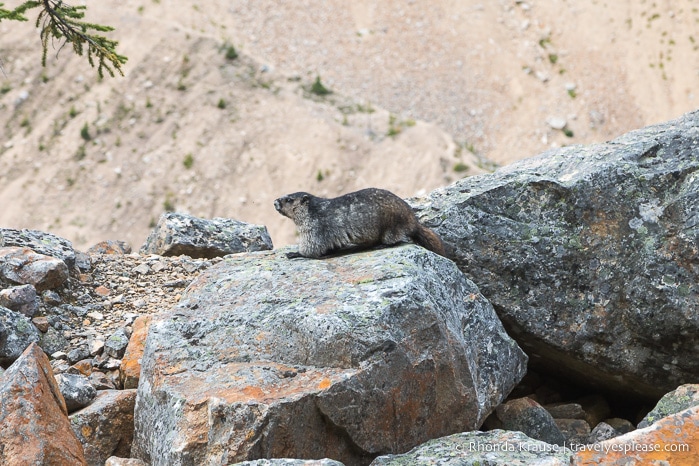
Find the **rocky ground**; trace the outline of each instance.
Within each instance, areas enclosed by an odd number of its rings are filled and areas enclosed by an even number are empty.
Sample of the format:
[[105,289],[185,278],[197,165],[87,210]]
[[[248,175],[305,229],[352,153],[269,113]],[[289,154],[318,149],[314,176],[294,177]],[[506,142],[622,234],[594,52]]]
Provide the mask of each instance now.
[[[483,1],[414,1],[396,2],[304,0],[300,2],[206,0],[190,3],[130,0],[89,3],[86,19],[116,27],[108,36],[120,42],[119,52],[129,57],[124,77],[100,80],[82,57],[74,57],[68,47],[48,53],[48,67],[41,68],[40,45],[32,14],[27,23],[1,22],[0,58],[4,72],[0,74],[0,225],[10,228],[31,228],[58,233],[83,250],[104,239],[123,239],[138,247],[163,210],[172,209],[203,217],[222,216],[268,226],[276,247],[294,243],[294,228],[273,210],[273,199],[299,189],[328,197],[370,186],[383,187],[405,197],[428,191],[492,166],[484,160],[504,165],[558,146],[606,141],[634,128],[674,118],[698,107],[699,49],[696,26],[699,13],[693,0],[662,2]],[[334,94],[318,100],[306,91],[318,76]],[[226,58],[230,47],[239,52],[236,59]],[[7,0],[5,9],[21,3]]]
[[89,353],[84,359],[97,358],[94,362],[95,368],[105,370],[113,375],[112,380],[119,381],[117,371],[121,361],[117,358],[98,357],[103,353],[105,342],[122,332],[127,337],[120,343],[118,352],[122,355],[132,331],[132,325],[137,317],[151,315],[171,308],[180,298],[182,291],[202,270],[221,259],[192,259],[188,257],[166,257],[155,255],[134,254],[88,254],[84,271],[70,280],[64,291],[55,298],[56,292],[44,293],[45,314],[55,327],[62,329],[62,335],[68,344],[59,351],[66,353],[65,357],[60,356],[52,362],[57,373],[67,370],[69,366],[78,362],[86,355],[84,349]]

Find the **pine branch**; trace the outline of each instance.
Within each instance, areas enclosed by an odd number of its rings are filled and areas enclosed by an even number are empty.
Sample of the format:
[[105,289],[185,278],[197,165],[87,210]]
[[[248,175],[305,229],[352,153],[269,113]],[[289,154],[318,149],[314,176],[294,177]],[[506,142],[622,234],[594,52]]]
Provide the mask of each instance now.
[[0,7],[0,21],[4,19],[23,21],[28,19],[23,15],[27,10],[38,7],[42,8],[36,20],[36,27],[41,29],[40,34],[42,46],[42,66],[46,65],[49,42],[55,40],[60,41],[57,54],[66,44],[70,43],[75,53],[83,57],[86,47],[89,64],[94,67],[97,59],[98,67],[98,73],[101,79],[105,69],[113,78],[115,69],[123,76],[121,65],[127,62],[127,57],[117,54],[116,49],[118,42],[96,33],[113,31],[112,27],[82,21],[84,14],[85,6],[71,6],[59,0],[47,0],[33,1],[29,0],[13,10],[5,10]]
[[20,21],[27,21],[27,18],[23,15],[26,10],[40,6],[40,1],[27,1],[21,5],[13,10],[6,10],[1,8],[4,4],[0,2],[0,21],[4,19]]

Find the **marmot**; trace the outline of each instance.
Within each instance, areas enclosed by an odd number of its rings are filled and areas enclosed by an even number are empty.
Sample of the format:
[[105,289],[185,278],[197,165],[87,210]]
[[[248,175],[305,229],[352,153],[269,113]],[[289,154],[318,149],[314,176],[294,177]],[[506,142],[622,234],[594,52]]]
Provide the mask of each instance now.
[[446,257],[444,245],[438,235],[420,223],[412,209],[404,200],[387,190],[372,188],[368,188],[330,199],[317,197],[305,192],[299,192],[280,197],[274,201],[275,210],[294,221],[300,234],[299,253],[288,254],[289,257],[302,257],[317,258],[334,253],[360,250],[382,245],[389,246],[411,241],[429,250]]

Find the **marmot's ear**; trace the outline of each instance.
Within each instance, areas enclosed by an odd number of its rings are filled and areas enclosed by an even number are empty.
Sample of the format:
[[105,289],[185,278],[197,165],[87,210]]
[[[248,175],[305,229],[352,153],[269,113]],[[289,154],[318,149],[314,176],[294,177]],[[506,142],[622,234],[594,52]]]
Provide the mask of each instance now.
[[310,198],[311,197],[307,194],[304,194],[301,199],[302,203],[307,204],[309,202]]

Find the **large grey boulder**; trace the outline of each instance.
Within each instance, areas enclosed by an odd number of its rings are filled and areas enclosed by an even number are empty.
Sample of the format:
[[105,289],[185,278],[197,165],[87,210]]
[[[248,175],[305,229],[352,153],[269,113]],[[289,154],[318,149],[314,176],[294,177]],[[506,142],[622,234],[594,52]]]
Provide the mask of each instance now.
[[33,285],[38,292],[59,287],[65,284],[69,277],[69,270],[66,264],[60,259],[37,253],[28,247],[0,247],[0,279],[22,285],[27,284]]
[[45,232],[37,230],[0,228],[0,247],[5,246],[27,247],[40,254],[56,258],[62,261],[72,270],[76,262],[76,254],[70,241],[61,237]]
[[477,428],[524,375],[527,357],[507,335],[490,305],[451,261],[413,245],[318,260],[288,260],[283,251],[235,255],[204,271],[188,288],[178,306],[167,314],[154,316],[146,342],[135,411],[134,456],[156,465],[221,464],[260,458],[331,458],[351,464],[366,464],[378,454],[403,452],[431,438]]
[[699,380],[699,312],[699,194],[699,110],[672,122],[637,130],[605,144],[565,147],[507,166],[491,175],[469,177],[415,202],[421,217],[451,246],[458,265],[492,303],[506,327],[531,358],[532,366],[555,371],[604,388],[647,397],[658,397],[681,384]]
[[272,249],[272,242],[265,226],[254,225],[232,219],[222,218],[204,219],[181,213],[169,212],[161,215],[157,225],[151,232],[140,251],[144,254],[156,254],[166,256],[186,255],[195,258],[211,258],[239,252],[268,250]]
[[82,446],[71,429],[63,397],[54,378],[52,369],[48,358],[36,344],[31,344],[0,378],[0,465],[36,465],[77,466],[86,465]]
[[435,465],[446,466],[566,466],[570,464],[571,451],[566,448],[550,444],[530,438],[521,432],[498,430],[485,432],[464,432],[429,441],[404,454],[380,456],[372,462],[370,466],[431,466]]
[[650,426],[659,420],[668,416],[675,414],[692,407],[699,406],[699,384],[687,384],[679,387],[671,392],[666,394],[661,398],[653,409],[639,422],[638,427],[640,429]]

